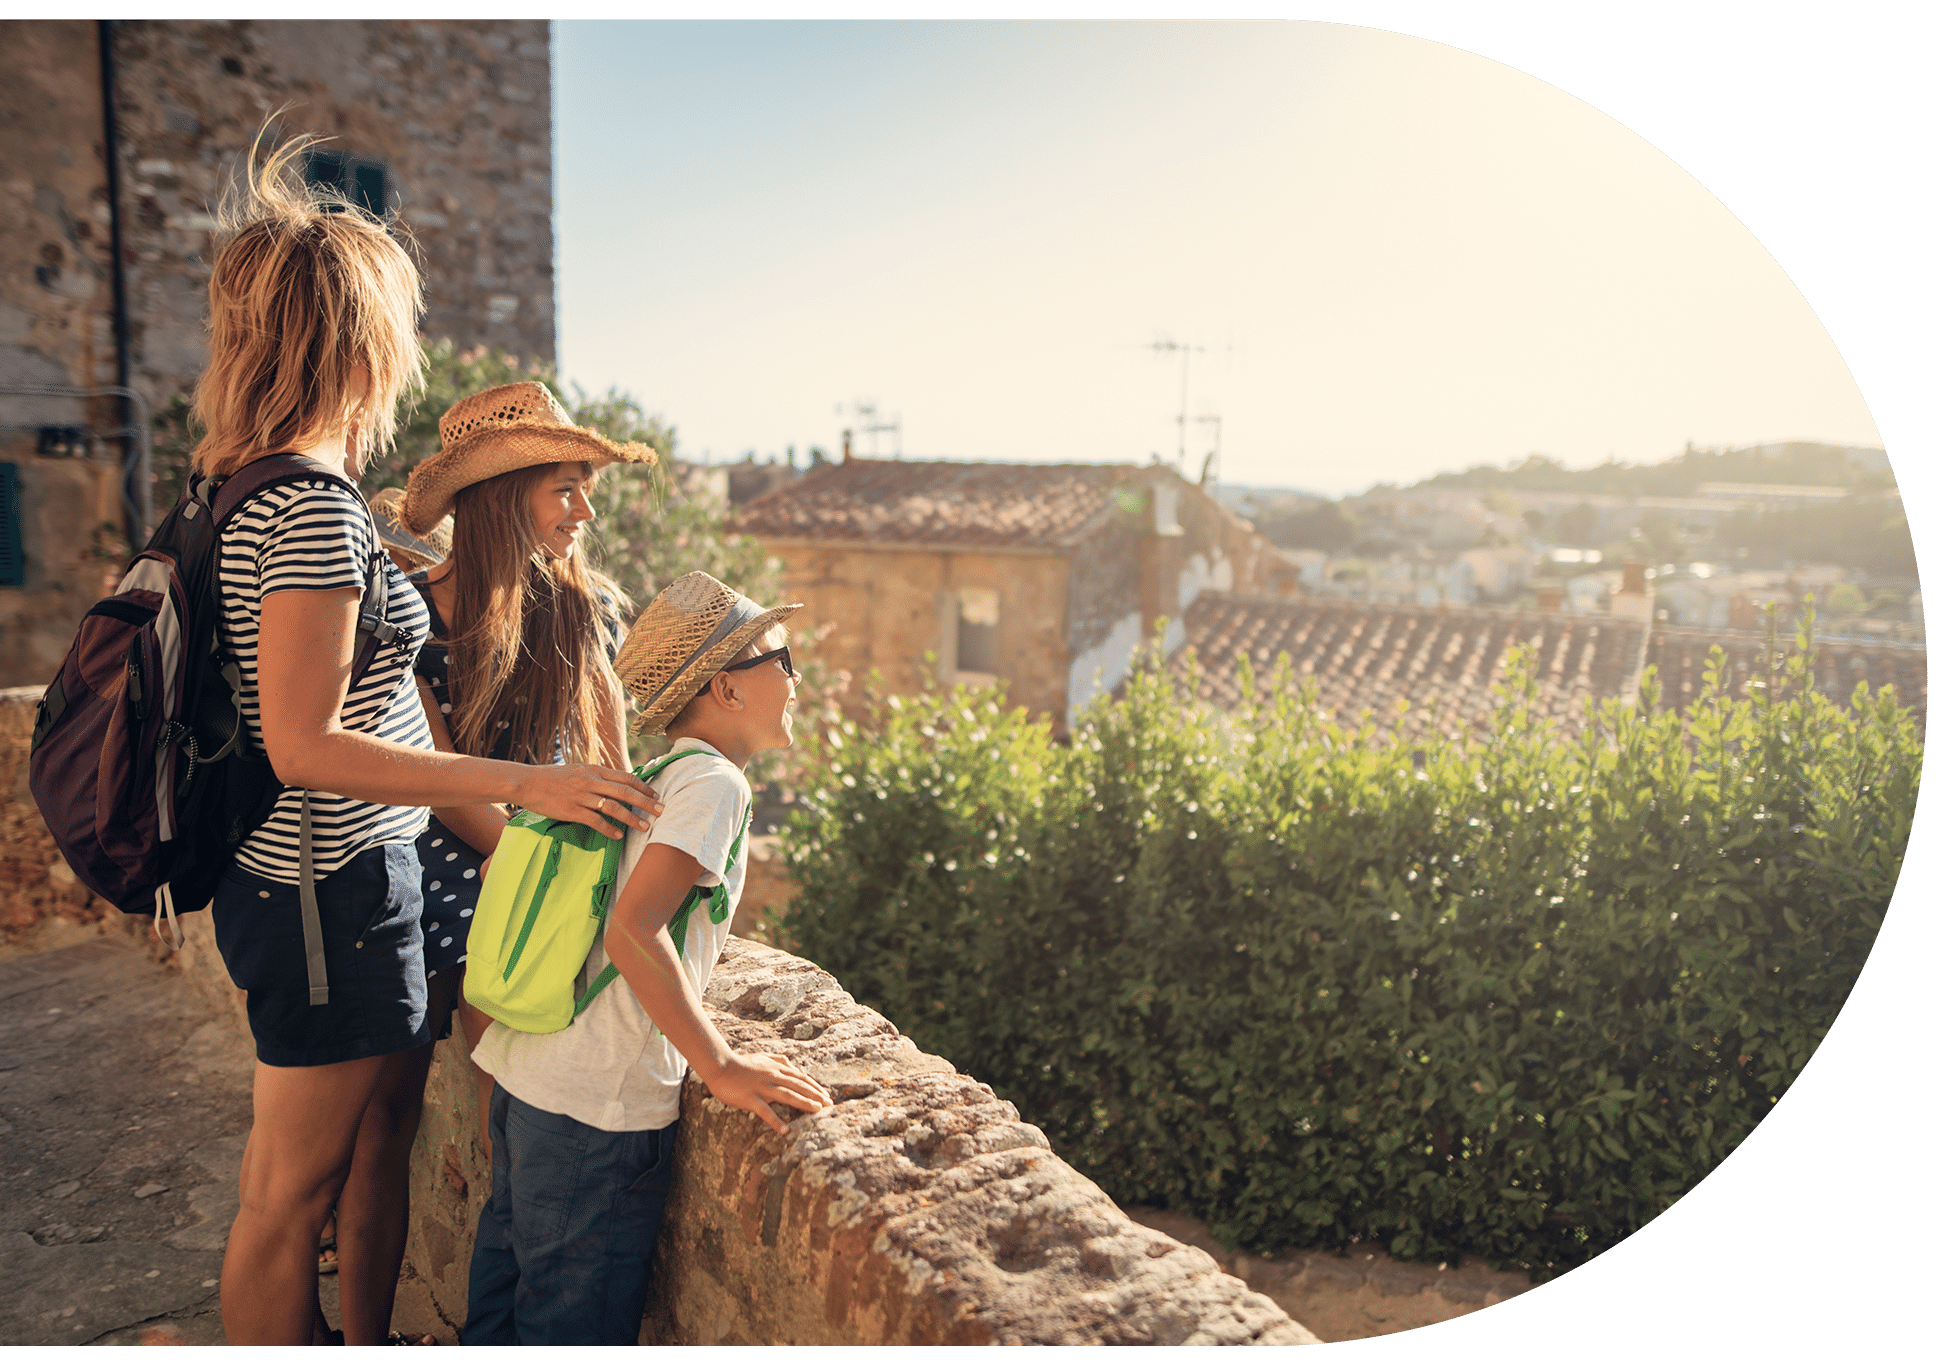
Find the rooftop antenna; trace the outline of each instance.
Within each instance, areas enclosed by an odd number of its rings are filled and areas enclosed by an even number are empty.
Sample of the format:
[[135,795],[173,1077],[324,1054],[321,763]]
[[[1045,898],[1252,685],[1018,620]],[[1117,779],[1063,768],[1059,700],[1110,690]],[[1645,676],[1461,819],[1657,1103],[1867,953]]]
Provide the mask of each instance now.
[[894,434],[893,455],[895,459],[901,459],[901,423],[899,411],[892,416],[883,417],[874,398],[858,398],[847,406],[838,403],[835,410],[839,416],[846,409],[856,417],[852,428],[856,433],[869,435],[870,458],[879,457],[879,439],[882,434]]
[[1177,467],[1183,474],[1188,410],[1187,400],[1188,394],[1190,356],[1195,352],[1202,353],[1206,350],[1203,346],[1179,342],[1163,336],[1149,345],[1156,354],[1178,353],[1181,363],[1181,384],[1179,408],[1176,420],[1178,430]]
[[1194,420],[1199,425],[1211,425],[1213,432],[1213,442],[1202,466],[1198,482],[1201,488],[1216,493],[1219,485],[1219,465],[1221,453],[1223,428],[1221,414],[1203,413]]
[[[1180,342],[1162,335],[1157,341],[1147,345],[1155,354],[1177,353],[1181,362],[1181,383],[1179,407],[1175,420],[1178,430],[1176,457],[1176,467],[1183,476],[1185,468],[1185,456],[1189,409],[1188,405],[1190,358],[1193,353],[1205,353],[1212,349],[1195,343]],[[1229,352],[1233,349],[1229,346],[1220,350]]]

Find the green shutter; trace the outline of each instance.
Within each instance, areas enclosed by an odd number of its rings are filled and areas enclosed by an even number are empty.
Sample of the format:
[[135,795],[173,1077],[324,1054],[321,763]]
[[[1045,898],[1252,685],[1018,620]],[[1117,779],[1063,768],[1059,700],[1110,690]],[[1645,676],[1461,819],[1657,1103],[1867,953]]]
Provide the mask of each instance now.
[[21,509],[17,463],[0,463],[0,586],[18,586],[24,583],[24,552],[22,544],[23,513]]

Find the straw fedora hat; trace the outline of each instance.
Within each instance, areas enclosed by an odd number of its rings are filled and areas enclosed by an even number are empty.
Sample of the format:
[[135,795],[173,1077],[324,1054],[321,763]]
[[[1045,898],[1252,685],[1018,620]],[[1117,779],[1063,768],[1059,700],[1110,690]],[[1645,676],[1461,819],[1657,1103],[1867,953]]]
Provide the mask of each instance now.
[[402,513],[404,527],[420,536],[451,511],[455,493],[464,487],[521,468],[572,461],[588,462],[597,468],[616,462],[653,465],[658,458],[647,444],[616,442],[595,430],[575,425],[545,384],[530,380],[493,387],[462,399],[445,412],[439,423],[440,449],[410,473]]
[[803,607],[799,602],[767,610],[704,572],[694,571],[679,577],[658,594],[632,626],[614,661],[614,670],[631,695],[640,713],[634,731],[660,734],[715,675],[756,638]]
[[452,518],[447,514],[421,537],[412,533],[402,525],[401,511],[406,492],[402,488],[386,487],[370,498],[369,503],[382,543],[405,562],[408,570],[419,570],[438,564],[449,558],[451,552]]

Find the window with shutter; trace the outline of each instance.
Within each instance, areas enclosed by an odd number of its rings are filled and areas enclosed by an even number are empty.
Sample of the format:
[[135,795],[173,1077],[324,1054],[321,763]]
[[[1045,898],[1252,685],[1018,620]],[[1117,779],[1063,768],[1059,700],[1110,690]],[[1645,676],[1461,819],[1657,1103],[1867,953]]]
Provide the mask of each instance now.
[[390,190],[388,169],[382,161],[329,149],[313,148],[306,154],[305,177],[310,184],[337,191],[350,201],[379,216],[385,215],[389,208]]

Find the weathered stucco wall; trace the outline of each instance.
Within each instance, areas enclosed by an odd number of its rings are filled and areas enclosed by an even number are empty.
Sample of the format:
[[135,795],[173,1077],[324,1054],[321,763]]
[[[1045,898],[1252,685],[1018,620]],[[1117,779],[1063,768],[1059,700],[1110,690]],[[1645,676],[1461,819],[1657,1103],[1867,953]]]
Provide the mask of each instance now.
[[[907,694],[923,690],[925,667],[943,674],[945,592],[969,588],[994,589],[1000,598],[997,642],[998,676],[1010,683],[1009,701],[1063,721],[1065,707],[1069,565],[1063,556],[842,547],[784,539],[765,539],[767,548],[784,562],[785,593],[804,604],[803,621],[836,625],[814,650],[819,660],[859,681],[873,668],[881,672],[888,691]],[[924,660],[931,652],[939,655],[936,664]]]

